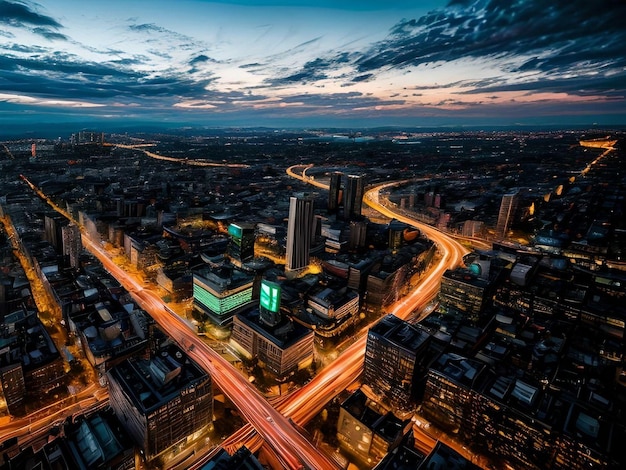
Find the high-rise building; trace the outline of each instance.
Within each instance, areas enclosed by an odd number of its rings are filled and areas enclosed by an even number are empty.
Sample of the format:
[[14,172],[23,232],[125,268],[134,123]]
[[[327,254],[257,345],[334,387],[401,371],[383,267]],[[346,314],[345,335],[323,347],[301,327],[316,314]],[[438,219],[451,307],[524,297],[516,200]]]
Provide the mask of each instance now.
[[286,261],[285,270],[287,273],[300,271],[306,268],[309,263],[309,253],[311,245],[313,231],[314,211],[314,199],[306,195],[299,195],[290,197],[290,203],[287,233]]
[[493,283],[483,276],[479,275],[473,270],[465,268],[458,268],[454,270],[447,270],[441,279],[441,285],[439,295],[439,300],[443,307],[448,308],[452,308],[465,313],[468,317],[476,318],[481,314],[485,306],[491,297],[493,289]]
[[340,201],[341,203],[341,184],[342,174],[339,172],[333,172],[330,176],[329,190],[328,209],[328,214],[334,214],[338,212]]
[[68,257],[69,265],[73,268],[79,268],[79,258],[82,251],[82,245],[80,229],[75,224],[71,224],[62,227],[62,234],[63,254]]
[[254,248],[255,238],[254,225],[241,223],[237,224],[233,223],[228,226],[228,233],[230,237],[228,248],[228,254],[234,264],[241,266],[241,264],[252,259],[254,256]]
[[44,216],[44,237],[55,249],[59,253],[63,252],[63,244],[62,227],[68,225],[69,221],[64,217],[56,213],[49,213]]
[[406,224],[397,220],[393,219],[388,225],[388,246],[391,251],[395,252],[405,245],[405,233],[411,228]]
[[417,383],[426,372],[426,363],[429,359],[427,352],[431,337],[424,331],[391,314],[384,317],[368,331],[363,374],[363,383],[368,385],[376,393],[384,396],[398,407],[406,406],[415,401]]
[[193,434],[203,430],[211,423],[213,411],[212,381],[210,376],[196,364],[174,343],[166,342],[150,359],[140,358],[131,358],[125,360],[107,372],[109,387],[110,404],[119,420],[149,461],[175,444],[182,444],[191,439]]
[[253,292],[254,276],[242,271],[231,265],[210,268],[206,267],[193,273],[193,289],[194,307],[208,316],[212,322],[221,325],[232,321],[232,316],[239,310],[248,306],[253,299]]
[[349,227],[349,249],[353,251],[365,247],[366,238],[367,230],[367,222],[363,221],[351,221]]
[[517,208],[518,200],[518,191],[503,195],[499,211],[495,233],[497,238],[504,238],[510,226]]
[[65,381],[65,375],[64,362],[52,339],[34,311],[28,311],[23,308],[7,314],[0,324],[0,344],[4,345],[0,351],[0,379],[4,396],[10,411],[20,409],[23,404],[22,398],[39,399],[43,396],[62,386]]
[[343,199],[344,201],[344,220],[352,220],[361,216],[362,202],[364,191],[364,177],[357,175],[347,175]]
[[355,455],[364,461],[378,461],[388,453],[400,445],[411,426],[411,420],[400,420],[390,412],[385,412],[381,409],[359,389],[344,401],[340,406],[337,428],[337,436],[340,446],[346,449],[351,454]]
[[2,389],[5,402],[10,413],[17,414],[23,411],[23,400],[26,393],[22,364],[18,362],[0,368],[0,381],[2,385]]

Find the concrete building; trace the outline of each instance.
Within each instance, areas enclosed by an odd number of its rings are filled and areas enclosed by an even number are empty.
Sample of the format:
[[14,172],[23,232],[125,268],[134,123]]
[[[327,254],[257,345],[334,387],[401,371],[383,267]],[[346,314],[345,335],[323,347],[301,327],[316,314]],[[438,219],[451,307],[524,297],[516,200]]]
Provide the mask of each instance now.
[[174,445],[183,444],[190,440],[193,434],[207,428],[212,423],[212,378],[202,370],[175,344],[167,342],[149,358],[133,358],[127,359],[107,372],[111,405],[122,424],[149,461]]
[[444,274],[441,280],[441,286],[439,294],[439,299],[442,305],[447,308],[452,308],[462,312],[472,318],[477,318],[481,313],[489,300],[492,293],[492,283],[487,279],[479,275],[474,271],[464,268],[459,268],[454,270],[447,270]]
[[65,384],[65,372],[63,359],[51,338],[34,311],[28,311],[21,309],[5,316],[4,320],[0,325],[0,380],[2,380],[2,389],[10,411],[18,410],[22,407],[24,397],[36,398],[47,394]]
[[337,427],[337,437],[341,447],[364,462],[378,461],[391,451],[399,446],[411,425],[410,420],[400,420],[390,412],[386,412],[380,409],[359,389],[341,404]]
[[428,355],[428,346],[430,342],[430,336],[425,332],[393,315],[387,315],[369,330],[367,340],[362,381],[370,387],[374,393],[381,395],[392,403],[400,408],[410,407],[410,404],[415,402],[418,381],[423,378],[429,360]]
[[292,320],[281,312],[280,301],[280,289],[278,284],[263,280],[261,287],[260,304],[258,309],[240,313],[234,316],[231,337],[231,344],[247,358],[256,358],[264,369],[279,377],[284,377],[293,372],[309,365],[313,357],[314,332]]

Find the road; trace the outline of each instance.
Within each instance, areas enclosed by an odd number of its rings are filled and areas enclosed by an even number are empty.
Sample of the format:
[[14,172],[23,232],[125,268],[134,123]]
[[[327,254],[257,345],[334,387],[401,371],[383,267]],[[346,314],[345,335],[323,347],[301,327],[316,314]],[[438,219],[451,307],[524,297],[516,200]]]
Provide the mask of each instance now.
[[[327,403],[357,380],[362,372],[367,335],[362,335],[340,354],[337,359],[317,373],[312,380],[277,405],[276,409],[300,426],[305,424],[325,407]],[[379,194],[381,190],[403,183],[398,181],[380,185],[368,190],[364,196],[364,203],[388,217],[394,218],[417,228],[435,243],[441,256],[436,264],[432,266],[417,288],[408,295],[388,308],[389,312],[403,319],[407,319],[415,311],[426,306],[438,293],[441,278],[445,270],[456,267],[462,262],[463,256],[470,251],[453,239],[438,230],[399,214],[381,204]],[[243,442],[248,447],[253,449],[261,445],[250,427],[246,425],[222,444],[227,448],[234,449]],[[288,168],[287,173],[291,176],[324,189],[328,189],[327,185],[296,173],[295,168],[302,168],[302,173],[312,165],[298,165]],[[421,431],[417,428],[415,437],[433,443],[432,437],[427,435],[416,435]]]
[[[254,428],[273,449],[281,460],[282,467],[288,469],[333,469],[338,468],[337,464],[321,452],[302,435],[287,418],[274,409],[252,384],[242,376],[240,372],[202,341],[183,319],[168,309],[158,295],[147,289],[112,261],[100,243],[92,240],[83,231],[82,238],[83,246],[101,261],[103,265],[133,297],[141,307],[151,315],[164,331],[186,349],[188,354],[209,373],[216,384],[235,405],[239,411]],[[71,220],[71,216],[47,197],[44,193],[21,174],[21,178],[36,193],[56,210]]]
[[273,408],[248,380],[242,376],[240,372],[203,342],[189,327],[183,319],[168,310],[161,299],[154,293],[146,289],[113,262],[102,247],[84,235],[83,246],[100,259],[103,265],[133,296],[139,305],[150,314],[169,335],[187,350],[187,354],[209,373],[215,383],[234,404],[242,415],[277,453],[284,468],[295,469],[303,468],[318,469],[334,469],[338,466],[314,446],[279,412]]
[[[262,444],[255,430],[274,450],[284,468],[334,469],[338,467],[335,462],[315,448],[297,429],[289,420],[290,417],[296,425],[303,425],[323,409],[330,400],[357,380],[362,371],[366,340],[366,335],[361,336],[332,363],[323,369],[306,385],[289,396],[274,409],[240,373],[199,338],[180,317],[170,312],[159,297],[147,290],[113,262],[101,246],[83,235],[83,246],[98,257],[105,267],[134,297],[142,308],[151,314],[167,333],[187,349],[189,355],[203,367],[249,423],[223,443],[226,448],[234,449],[243,444],[253,450]],[[419,229],[437,245],[440,255],[439,262],[431,268],[418,287],[407,296],[390,307],[390,312],[405,320],[416,310],[426,305],[438,293],[440,278],[445,270],[459,265],[467,249],[440,231],[399,214],[380,203],[379,191],[401,182],[394,182],[378,186],[367,191],[363,199],[367,205],[387,216],[404,222]],[[292,167],[287,170],[290,175],[321,188],[328,188],[324,184],[307,177],[298,176]],[[311,166],[302,166],[303,170]]]
[[112,146],[132,150],[138,150],[142,152],[147,156],[154,159],[173,162],[191,166],[208,167],[246,168],[250,168],[248,164],[217,163],[203,160],[192,159],[192,160],[167,156],[145,150],[145,148],[154,145],[152,144],[138,144],[134,145],[114,144],[110,144],[106,146]]
[[90,384],[75,395],[40,409],[22,418],[7,418],[0,421],[0,443],[12,438],[18,438],[19,443],[22,447],[46,432],[54,425],[63,422],[68,418],[80,413],[85,413],[91,409],[102,407],[108,403],[108,392],[97,384]]

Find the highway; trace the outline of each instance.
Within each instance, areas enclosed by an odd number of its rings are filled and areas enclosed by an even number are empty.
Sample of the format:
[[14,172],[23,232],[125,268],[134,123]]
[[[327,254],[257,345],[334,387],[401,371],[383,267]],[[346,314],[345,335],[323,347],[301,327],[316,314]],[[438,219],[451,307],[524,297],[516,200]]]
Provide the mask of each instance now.
[[[188,354],[211,375],[214,382],[235,405],[242,415],[274,450],[281,460],[282,467],[288,469],[337,469],[338,465],[314,446],[281,414],[272,407],[263,396],[259,394],[255,387],[244,378],[241,373],[203,342],[187,324],[184,320],[168,309],[158,295],[146,289],[131,276],[113,262],[99,242],[94,242],[83,231],[82,238],[83,246],[101,261],[102,265],[108,270],[133,297],[141,307],[151,315],[164,331],[186,349]],[[53,202],[38,188],[22,174],[21,179],[43,199],[57,211],[72,220],[69,214]]]
[[142,152],[147,156],[154,159],[178,163],[191,166],[208,167],[246,168],[250,168],[248,164],[241,164],[219,163],[204,160],[192,159],[192,160],[167,156],[145,150],[145,147],[153,146],[155,144],[138,144],[134,145],[116,144],[108,144],[105,146],[111,146],[131,150],[138,150]]
[[314,446],[280,413],[272,407],[250,382],[244,378],[240,372],[207,345],[189,327],[185,321],[175,314],[171,313],[156,294],[146,289],[113,262],[102,247],[84,235],[82,244],[102,262],[103,266],[131,293],[140,306],[150,314],[169,335],[187,350],[187,354],[209,373],[215,383],[234,404],[242,415],[277,453],[284,468],[295,469],[303,468],[318,469],[334,469],[338,466]]
[[[276,407],[283,415],[292,419],[297,424],[301,426],[305,424],[325,407],[327,403],[357,380],[362,372],[367,335],[361,335],[330,364],[317,373],[311,381],[289,396]],[[368,190],[364,196],[364,203],[388,217],[394,218],[419,229],[429,238],[436,243],[441,256],[438,262],[429,269],[428,273],[421,281],[418,287],[407,296],[390,306],[387,311],[405,320],[415,311],[426,306],[438,293],[441,277],[445,270],[459,266],[464,256],[469,250],[453,239],[434,228],[398,214],[381,204],[379,194],[381,190],[403,183],[398,181],[380,185]],[[254,449],[260,444],[248,424],[222,444],[227,448],[234,449],[243,442],[248,447]],[[293,169],[302,168],[302,173],[312,165],[297,165],[287,169],[287,173],[291,176],[324,189],[328,189],[327,185],[296,173]],[[416,439],[428,442],[433,442],[432,438],[416,428]],[[245,436],[248,440],[243,440]]]
[[[188,350],[188,354],[210,374],[216,384],[235,405],[242,415],[249,423],[222,444],[231,451],[244,444],[252,450],[258,449],[264,440],[273,448],[283,468],[338,469],[337,463],[314,447],[289,420],[300,426],[304,424],[323,409],[329,401],[357,380],[362,371],[366,340],[366,335],[360,336],[332,363],[323,369],[307,384],[284,399],[275,409],[268,402],[236,369],[202,341],[181,318],[169,311],[157,295],[145,289],[111,260],[101,245],[83,235],[83,246],[100,259],[105,268],[131,293],[142,308],[151,314],[166,332]],[[389,312],[405,320],[415,311],[426,305],[437,294],[441,276],[445,270],[459,265],[468,250],[450,237],[431,227],[394,212],[380,202],[379,191],[401,182],[393,182],[378,186],[367,191],[363,198],[366,204],[384,215],[404,222],[419,229],[436,244],[440,255],[439,261],[431,268],[414,291],[390,307]],[[296,173],[293,166],[286,171],[291,176],[327,190],[327,185]],[[51,203],[41,192],[31,185],[41,197]],[[311,166],[301,166],[303,171]]]
[[0,418],[0,443],[12,438],[17,438],[20,446],[25,447],[28,443],[41,437],[53,426],[61,423],[77,414],[85,413],[89,410],[100,408],[108,404],[108,392],[97,384],[90,384],[75,395],[47,406],[21,418]]

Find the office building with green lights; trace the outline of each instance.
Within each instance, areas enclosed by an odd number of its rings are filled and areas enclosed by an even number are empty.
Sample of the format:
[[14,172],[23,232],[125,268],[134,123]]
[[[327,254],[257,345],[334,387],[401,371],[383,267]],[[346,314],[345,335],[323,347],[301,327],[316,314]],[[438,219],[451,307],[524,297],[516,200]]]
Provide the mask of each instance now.
[[294,321],[286,315],[281,314],[280,301],[281,289],[278,283],[263,280],[261,283],[259,308],[238,313],[233,317],[233,327],[231,337],[231,344],[245,357],[258,359],[259,363],[265,370],[278,377],[285,377],[299,369],[305,368],[312,363],[314,335],[313,331]]
[[223,325],[231,322],[234,314],[241,310],[251,306],[254,298],[254,276],[231,265],[224,265],[216,267],[206,267],[193,272],[193,288],[194,308],[207,316],[214,324]]

